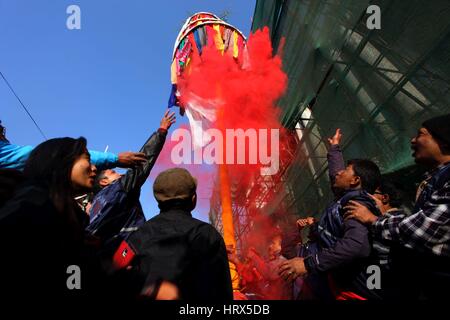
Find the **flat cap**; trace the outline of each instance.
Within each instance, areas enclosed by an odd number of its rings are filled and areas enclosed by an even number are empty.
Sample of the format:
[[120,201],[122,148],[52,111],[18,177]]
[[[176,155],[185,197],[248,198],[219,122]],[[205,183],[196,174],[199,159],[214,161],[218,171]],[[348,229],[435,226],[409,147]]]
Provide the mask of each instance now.
[[190,174],[188,170],[181,168],[173,168],[164,171],[159,174],[156,178],[153,187],[153,192],[155,197],[158,202],[163,202],[176,199],[184,200],[188,199],[194,195],[196,191],[197,186],[197,182],[195,178]]

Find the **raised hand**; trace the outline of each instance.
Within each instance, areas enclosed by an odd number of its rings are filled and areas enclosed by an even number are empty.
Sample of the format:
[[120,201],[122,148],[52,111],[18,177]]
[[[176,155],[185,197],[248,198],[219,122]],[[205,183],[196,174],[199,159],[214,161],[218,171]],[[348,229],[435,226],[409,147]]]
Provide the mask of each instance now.
[[371,224],[377,221],[377,216],[376,216],[365,206],[358,202],[351,200],[344,208],[345,212],[344,217],[346,220],[351,219],[355,219],[359,221],[364,224]]
[[296,222],[299,229],[303,229],[304,228],[310,226],[315,223],[315,218],[313,217],[308,217],[306,218],[302,218],[297,220]]
[[339,145],[341,141],[342,137],[341,131],[340,128],[337,128],[334,136],[330,138],[328,138],[328,143],[329,141],[330,145]]
[[171,112],[168,110],[167,110],[164,115],[160,123],[160,128],[163,129],[168,130],[172,125],[172,124],[176,122],[175,112]]

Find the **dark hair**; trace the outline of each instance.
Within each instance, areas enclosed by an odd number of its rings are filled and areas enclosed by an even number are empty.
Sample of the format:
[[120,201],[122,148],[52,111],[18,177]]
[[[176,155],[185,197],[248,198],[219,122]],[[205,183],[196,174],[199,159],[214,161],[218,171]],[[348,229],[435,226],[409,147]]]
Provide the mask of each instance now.
[[86,145],[86,139],[82,137],[75,139],[66,137],[47,140],[36,147],[31,153],[25,165],[24,171],[24,175],[28,178],[41,185],[48,188],[50,198],[56,209],[63,217],[69,225],[72,230],[76,231],[83,227],[77,216],[78,207],[74,198],[74,192],[71,180],[71,174],[74,163],[79,157],[87,152]]
[[403,198],[402,193],[398,190],[400,189],[396,187],[394,183],[388,180],[382,180],[379,189],[381,194],[387,194],[389,197],[389,203],[391,207],[399,208],[403,203]]
[[377,165],[373,162],[369,160],[365,159],[353,159],[348,161],[347,165],[352,165],[354,172],[356,176],[360,177],[361,183],[361,188],[369,193],[373,194],[380,184],[381,180],[381,174],[379,169]]
[[450,150],[450,130],[449,126],[450,118],[450,114],[447,114],[435,117],[434,117],[423,122],[422,126],[427,129],[443,150],[447,155]]
[[12,198],[17,187],[22,183],[24,179],[23,174],[21,171],[14,169],[0,169],[0,207],[2,207],[6,202]]
[[6,129],[2,124],[1,119],[0,121],[0,141],[4,141],[9,142],[6,138]]

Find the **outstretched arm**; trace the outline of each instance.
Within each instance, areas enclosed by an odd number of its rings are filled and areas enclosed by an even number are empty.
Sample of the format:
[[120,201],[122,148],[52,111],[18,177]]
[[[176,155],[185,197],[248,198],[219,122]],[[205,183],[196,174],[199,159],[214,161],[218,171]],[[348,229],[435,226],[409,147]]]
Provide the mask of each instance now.
[[146,161],[142,164],[128,170],[126,174],[121,178],[121,182],[125,191],[128,192],[139,190],[145,182],[159,155],[163,147],[168,130],[175,121],[175,113],[167,111],[166,112],[160,123],[160,127],[146,142],[140,151],[145,154]]
[[338,172],[345,169],[345,164],[342,152],[340,148],[340,144],[342,136],[340,129],[338,128],[335,133],[335,134],[332,138],[328,138],[328,142],[330,143],[330,147],[327,155],[329,174],[331,184],[333,187],[335,177]]
[[29,156],[33,149],[33,146],[22,146],[11,144],[5,141],[0,141],[0,169],[12,169],[23,170],[26,162]]
[[345,217],[348,219],[353,218],[371,226],[372,234],[377,239],[393,241],[397,242],[408,248],[414,248],[423,252],[427,252],[436,255],[447,255],[450,251],[450,246],[448,238],[444,235],[448,234],[450,215],[450,182],[447,182],[444,187],[434,192],[428,202],[418,211],[408,216],[403,215],[395,216],[386,216],[378,217],[369,211],[354,203],[346,207],[347,213]]

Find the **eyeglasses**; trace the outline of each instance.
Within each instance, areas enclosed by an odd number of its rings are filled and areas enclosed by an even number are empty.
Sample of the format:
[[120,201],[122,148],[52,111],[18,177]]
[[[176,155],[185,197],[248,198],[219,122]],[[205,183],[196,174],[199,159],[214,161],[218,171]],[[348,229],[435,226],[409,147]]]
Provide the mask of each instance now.
[[374,194],[383,195],[384,195],[384,193],[377,191],[375,191]]

